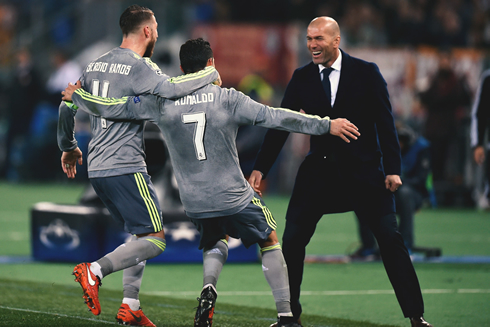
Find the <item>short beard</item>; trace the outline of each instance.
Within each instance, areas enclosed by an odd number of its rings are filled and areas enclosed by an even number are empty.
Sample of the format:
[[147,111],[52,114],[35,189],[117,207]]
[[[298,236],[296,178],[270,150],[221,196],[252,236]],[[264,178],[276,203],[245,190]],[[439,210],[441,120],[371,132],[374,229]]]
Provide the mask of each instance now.
[[154,49],[156,41],[157,40],[152,40],[147,46],[144,53],[143,57],[147,57],[151,58],[151,57],[153,54]]

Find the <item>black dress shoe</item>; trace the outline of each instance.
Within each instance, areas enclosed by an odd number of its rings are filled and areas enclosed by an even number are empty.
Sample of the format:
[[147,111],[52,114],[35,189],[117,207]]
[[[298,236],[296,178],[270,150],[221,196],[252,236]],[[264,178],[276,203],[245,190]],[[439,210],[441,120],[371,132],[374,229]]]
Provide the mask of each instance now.
[[425,321],[423,317],[412,317],[410,318],[411,326],[414,327],[433,327],[433,325],[432,325],[426,321]]

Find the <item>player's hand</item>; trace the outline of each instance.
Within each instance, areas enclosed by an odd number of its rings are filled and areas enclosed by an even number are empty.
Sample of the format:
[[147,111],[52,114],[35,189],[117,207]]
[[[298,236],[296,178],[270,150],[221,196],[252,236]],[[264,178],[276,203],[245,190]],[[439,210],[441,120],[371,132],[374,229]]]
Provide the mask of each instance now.
[[259,190],[262,179],[262,174],[261,172],[257,170],[253,170],[248,180],[249,183],[256,193],[262,196],[261,190],[260,189]]
[[399,175],[387,175],[385,181],[385,185],[387,190],[388,189],[392,192],[394,192],[403,184]]
[[475,162],[479,165],[482,165],[484,162],[485,158],[485,154],[484,147],[482,146],[477,146],[474,150],[474,158]]
[[350,143],[350,138],[356,140],[360,134],[356,126],[346,119],[342,118],[331,120],[330,125],[330,134],[342,138],[345,142]]
[[62,100],[65,101],[72,101],[72,95],[74,92],[76,90],[80,88],[81,88],[81,82],[79,81],[77,81],[74,86],[72,83],[69,83],[67,88],[63,91],[60,93],[63,95]]
[[77,148],[71,151],[62,153],[61,161],[61,165],[64,173],[66,174],[68,178],[72,179],[75,178],[76,172],[76,164],[83,165],[82,152],[77,146]]

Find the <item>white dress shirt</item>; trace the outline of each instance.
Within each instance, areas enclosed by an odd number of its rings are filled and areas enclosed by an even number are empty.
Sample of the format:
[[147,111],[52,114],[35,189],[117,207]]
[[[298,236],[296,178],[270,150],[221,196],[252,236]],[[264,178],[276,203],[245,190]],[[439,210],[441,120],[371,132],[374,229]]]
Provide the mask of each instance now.
[[[335,101],[337,92],[339,84],[340,76],[340,72],[342,64],[342,54],[340,50],[337,51],[339,51],[339,55],[338,57],[332,65],[331,68],[333,69],[329,76],[330,83],[331,87],[331,105],[333,108]],[[321,64],[318,64],[321,78],[323,81],[323,74],[321,74],[322,70],[326,68],[328,68]]]

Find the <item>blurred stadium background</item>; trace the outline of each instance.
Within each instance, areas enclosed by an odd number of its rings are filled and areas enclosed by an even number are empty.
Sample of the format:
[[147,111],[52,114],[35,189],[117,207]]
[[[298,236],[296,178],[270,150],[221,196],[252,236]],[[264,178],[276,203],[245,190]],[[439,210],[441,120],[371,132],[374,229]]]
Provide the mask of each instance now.
[[[454,90],[459,96],[446,111],[451,128],[444,163],[435,173],[434,187],[439,209],[424,209],[417,217],[416,235],[423,245],[443,247],[443,254],[480,258],[474,262],[489,262],[490,249],[488,204],[485,197],[484,171],[473,162],[470,141],[471,108],[482,72],[490,66],[490,2],[483,0],[342,0],[319,1],[307,0],[198,0],[164,1],[86,0],[76,1],[54,0],[0,0],[0,197],[7,199],[23,199],[22,206],[13,200],[7,200],[0,209],[1,242],[0,256],[26,257],[31,254],[29,234],[29,210],[38,200],[74,204],[87,195],[84,190],[88,183],[85,165],[79,168],[76,181],[68,181],[59,167],[60,152],[56,143],[57,110],[61,91],[68,82],[75,82],[88,62],[120,44],[119,16],[126,7],[134,3],[149,7],[154,11],[159,25],[159,39],[152,59],[170,76],[180,75],[178,52],[181,44],[190,38],[203,37],[211,43],[224,86],[237,88],[260,102],[278,106],[294,69],[311,61],[306,46],[305,31],[310,20],[316,16],[329,15],[339,22],[342,34],[341,48],[357,57],[377,63],[387,82],[395,117],[422,135],[439,127],[442,136],[450,125],[434,127],[427,120],[430,107],[424,99],[443,60],[447,57],[458,82]],[[267,180],[265,191],[277,220],[282,221],[296,171],[308,149],[308,137],[296,134],[291,136]],[[308,254],[344,254],[348,245],[358,239],[353,218],[348,214],[349,222],[338,231],[334,224],[346,224],[345,218],[322,222],[322,233],[312,241]],[[265,131],[257,126],[240,130],[237,140],[244,175],[249,174]],[[84,154],[91,135],[87,117],[79,113],[77,117],[76,136]],[[154,170],[164,160],[149,148],[148,163]],[[367,312],[354,313],[338,304],[343,317],[369,317]],[[488,263],[475,269],[488,274]],[[6,271],[18,272],[12,262],[2,259],[13,267]],[[490,323],[487,315],[476,324]],[[372,321],[387,323],[373,314]],[[476,282],[465,287],[476,289]],[[479,286],[487,291],[487,284]],[[424,283],[423,288],[434,288]]]
[[[342,35],[341,47],[355,56],[377,63],[387,81],[396,119],[407,123],[423,136],[427,129],[445,129],[426,121],[430,107],[422,99],[439,67],[442,52],[450,55],[450,63],[458,79],[459,96],[454,104],[446,110],[451,130],[445,163],[434,174],[441,177],[434,181],[439,204],[445,206],[487,207],[482,195],[482,171],[471,161],[470,142],[470,118],[471,106],[482,71],[488,67],[488,50],[490,46],[490,5],[484,0],[416,0],[350,0],[346,1],[278,0],[258,1],[185,0],[181,1],[139,1],[155,12],[159,25],[159,37],[153,59],[169,76],[180,75],[178,56],[179,46],[189,38],[200,36],[210,41],[215,53],[217,67],[226,87],[234,87],[262,102],[278,107],[286,85],[294,69],[310,61],[305,38],[306,26],[312,18],[321,15],[333,16],[340,23]],[[74,81],[88,62],[119,44],[122,36],[118,24],[120,13],[134,1],[110,0],[99,1],[25,0],[1,0],[0,8],[0,176],[11,182],[36,180],[59,181],[65,180],[58,168],[58,151],[55,140],[56,108],[59,102],[59,93],[67,81]],[[288,193],[291,189],[295,172],[307,149],[307,138],[296,134],[290,140],[268,181],[269,192]],[[240,131],[238,142],[244,173],[249,173],[264,131],[256,127]],[[90,138],[86,120],[80,114],[76,133],[82,147]],[[77,179],[82,183],[86,178],[83,166]]]

